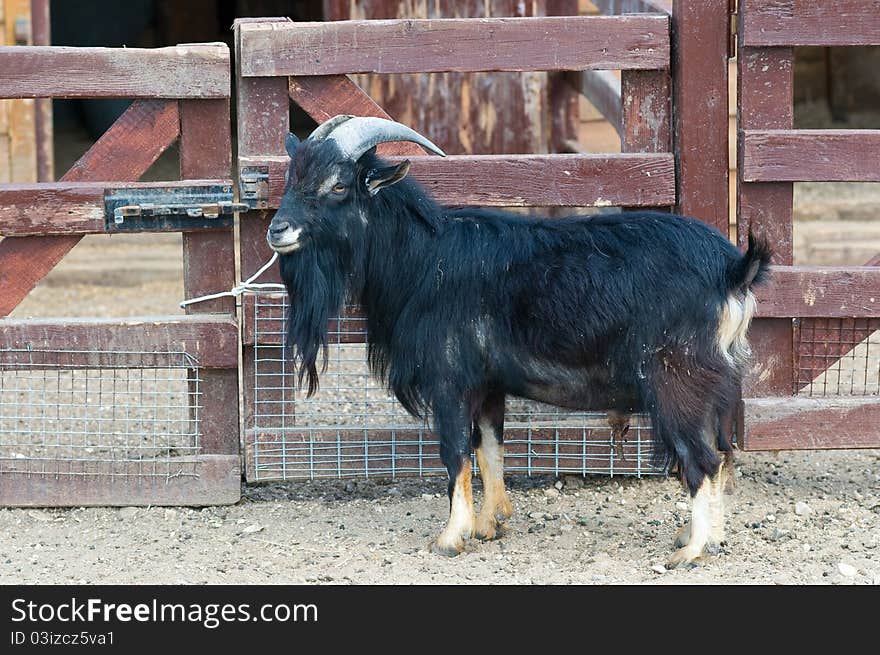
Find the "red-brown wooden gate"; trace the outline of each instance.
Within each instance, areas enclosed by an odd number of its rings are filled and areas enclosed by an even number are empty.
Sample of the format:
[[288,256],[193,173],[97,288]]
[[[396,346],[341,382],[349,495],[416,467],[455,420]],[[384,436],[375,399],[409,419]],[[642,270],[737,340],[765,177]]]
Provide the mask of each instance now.
[[759,293],[758,315],[750,334],[755,354],[754,365],[744,389],[739,436],[741,448],[752,450],[814,448],[880,447],[880,259],[875,258],[865,266],[845,267],[793,266],[792,221],[793,182],[804,181],[880,182],[880,130],[793,130],[793,47],[802,45],[851,46],[880,44],[880,16],[874,0],[739,0],[738,240],[744,247],[749,231],[769,237],[776,251],[772,283]]
[[[186,316],[117,320],[0,320],[0,505],[201,504],[236,502],[240,493],[237,397],[238,338],[233,303],[218,301],[199,305]],[[0,98],[59,97],[136,98],[131,106],[57,184],[0,185],[0,316],[7,316],[37,283],[75,246],[84,234],[126,231],[182,230],[186,297],[230,287],[235,278],[231,203],[233,191],[229,113],[230,79],[228,48],[222,44],[199,44],[149,50],[132,48],[0,47]],[[134,184],[171,144],[179,140],[181,181]],[[164,203],[180,203],[185,191],[200,193],[184,199],[176,217],[158,216],[152,191],[165,188]]]

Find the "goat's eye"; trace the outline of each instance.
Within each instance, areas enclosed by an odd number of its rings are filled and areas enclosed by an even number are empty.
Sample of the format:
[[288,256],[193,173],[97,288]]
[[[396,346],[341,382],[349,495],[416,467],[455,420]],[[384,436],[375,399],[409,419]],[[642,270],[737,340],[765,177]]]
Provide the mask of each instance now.
[[337,183],[331,188],[332,192],[336,194],[340,194],[344,193],[347,189],[347,185],[341,183]]

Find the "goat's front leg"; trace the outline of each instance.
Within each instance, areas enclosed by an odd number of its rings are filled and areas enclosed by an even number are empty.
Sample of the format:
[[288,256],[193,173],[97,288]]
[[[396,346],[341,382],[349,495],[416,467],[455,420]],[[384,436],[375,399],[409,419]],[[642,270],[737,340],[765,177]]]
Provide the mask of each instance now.
[[435,429],[440,439],[440,455],[449,475],[448,493],[450,501],[450,516],[445,528],[431,545],[431,550],[436,553],[451,557],[455,556],[464,550],[464,540],[473,536],[475,521],[472,492],[471,447],[470,420],[462,408],[435,408]]

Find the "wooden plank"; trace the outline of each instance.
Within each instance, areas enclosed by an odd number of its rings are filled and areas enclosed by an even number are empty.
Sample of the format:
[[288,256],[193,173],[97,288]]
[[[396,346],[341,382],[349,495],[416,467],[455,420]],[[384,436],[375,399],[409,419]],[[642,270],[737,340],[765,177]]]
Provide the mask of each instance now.
[[622,151],[629,153],[656,153],[671,152],[671,81],[667,71],[623,71],[621,83],[622,93]]
[[[429,429],[405,428],[395,430],[354,428],[341,425],[338,430],[332,428],[272,429],[246,430],[245,435],[246,480],[251,481],[277,479],[305,479],[325,477],[359,477],[370,476],[399,477],[446,474],[439,456],[436,437]],[[620,459],[607,439],[608,427],[535,427],[505,426],[505,467],[508,474],[529,469],[533,473],[580,472],[584,470],[607,470],[613,456],[615,472],[655,474],[660,472],[639,461],[637,445],[631,442],[623,447],[624,457]],[[605,443],[584,443],[590,439],[605,438]],[[641,434],[643,439],[651,439],[647,430]]]
[[833,181],[880,182],[880,130],[744,130],[742,140],[744,149],[743,158],[743,180],[747,182],[804,181]]
[[880,45],[880,8],[876,0],[778,0],[771,2],[764,0],[741,0],[742,31],[741,35],[742,43],[747,46],[857,46]]
[[[137,476],[138,465],[133,463],[131,476],[89,475],[54,475],[0,472],[0,504],[9,507],[115,506],[143,506],[172,505],[197,506],[233,504],[239,501],[241,482],[240,457],[236,455],[201,455],[195,461],[197,476],[159,477]],[[54,464],[61,473],[68,469],[64,459],[57,462],[46,462],[49,471]],[[180,458],[180,466],[193,467],[192,458]],[[96,463],[95,470],[101,470]]]
[[[289,79],[289,97],[320,124],[336,115],[345,114],[393,119],[353,81],[345,75],[330,75],[326,76],[313,76],[293,77]],[[425,154],[419,145],[406,142],[389,144],[380,144],[376,151],[381,155],[385,156],[394,154],[419,156]]]
[[[764,49],[744,48],[740,37],[737,80],[738,88],[737,240],[740,248],[746,249],[749,233],[753,232],[767,239],[774,249],[773,261],[777,264],[791,265],[793,256],[792,217],[793,185],[789,183],[747,183],[742,179],[743,155],[742,132],[749,129],[791,129],[793,124],[793,50],[789,48]],[[791,318],[765,319],[758,318],[753,322],[749,332],[753,351],[752,370],[743,383],[743,396],[791,395],[794,385],[794,332]]]
[[7,98],[65,97],[70,98],[84,97],[91,98],[112,97],[135,98],[224,98],[230,95],[229,51],[226,44],[181,45],[156,49],[71,47],[64,46],[0,47],[0,96]]
[[[197,178],[205,176],[226,176],[231,173],[232,163],[230,104],[228,99],[213,100],[188,100],[180,102],[180,170],[182,178]],[[235,247],[234,230],[230,228],[217,232],[185,232],[182,237],[184,272],[184,296],[188,299],[229,289],[236,284]],[[238,371],[237,366],[228,370],[203,372],[199,389],[190,383],[190,391],[201,391],[201,427],[203,452],[237,455],[239,451],[239,398]],[[234,319],[236,301],[232,298],[224,298],[186,306],[187,314],[223,313]]]
[[[671,205],[675,202],[673,160],[672,154],[656,153],[634,153],[606,155],[463,155],[442,158],[424,156],[411,158],[412,165],[411,173],[438,202],[454,205],[519,206],[615,206],[622,205],[647,207]],[[277,207],[281,196],[287,160],[283,157],[258,159],[242,157],[239,165],[268,165],[270,170],[269,191],[269,207]],[[398,161],[400,157],[390,157],[390,161]]]
[[317,75],[359,73],[385,73],[571,70],[593,69],[666,68],[669,62],[668,17],[643,15],[619,17],[588,16],[568,17],[344,21],[329,23],[245,23],[240,26],[241,74],[246,77],[260,76]]
[[860,448],[880,448],[880,400],[875,397],[847,397],[807,398],[795,397],[747,398],[742,401],[740,422],[744,427],[739,447],[745,450],[778,450]]
[[880,267],[847,267],[773,266],[769,283],[755,288],[758,305],[756,316],[776,318],[787,317],[865,317],[880,316]]
[[611,71],[579,71],[567,73],[567,78],[572,86],[580,92],[611,124],[621,136],[623,131],[623,116],[621,90],[621,81]]
[[[104,195],[110,189],[117,189],[121,186],[106,182],[58,182],[54,183],[12,184],[0,187],[0,235],[18,237],[34,235],[57,235],[105,233]],[[197,179],[168,182],[127,183],[124,188],[137,189],[186,187],[204,185],[223,185],[232,186],[232,179]],[[174,228],[159,225],[153,228],[135,230],[143,232],[180,231]]]
[[746,248],[748,232],[753,232],[767,238],[774,248],[774,262],[778,264],[791,264],[793,260],[792,216],[793,188],[792,183],[749,183],[743,177],[745,166],[744,158],[745,152],[744,135],[746,131],[774,129],[791,130],[793,126],[793,50],[789,48],[764,49],[740,48],[738,59],[738,101],[739,105],[737,187],[737,221],[738,243],[741,248]]
[[[75,355],[76,362],[87,364],[92,356],[96,362],[106,363],[108,351],[113,353],[113,360],[121,366],[129,364],[134,368],[144,361],[142,353],[183,352],[195,358],[200,368],[236,369],[238,365],[238,326],[233,318],[220,315],[192,316],[168,316],[119,319],[0,319],[0,348],[25,351],[20,353],[3,353],[1,363],[25,363],[30,361],[27,350],[93,351],[95,355]],[[59,355],[59,365],[64,365],[64,356]]]
[[673,150],[676,154],[677,196],[676,212],[698,218],[715,227],[726,236],[729,229],[728,166],[728,76],[727,53],[729,33],[727,3],[716,0],[674,0],[672,17],[674,112]]
[[[65,175],[63,181],[109,180],[136,181],[174,141],[179,133],[177,103],[158,100],[143,100],[134,102],[111,127]],[[43,277],[78,243],[81,236],[4,238],[0,243],[0,317],[8,315]]]
[[[180,169],[182,178],[187,179],[215,176],[224,177],[231,175],[231,159],[230,108],[228,99],[215,100],[180,101],[181,134],[180,145]],[[185,232],[183,236],[184,294],[187,299],[230,289],[235,285],[235,253],[233,228],[216,232]],[[233,298],[225,298],[187,306],[187,313],[223,312],[234,313],[236,304]]]
[[[45,98],[35,100],[35,121],[37,181],[51,181],[55,179],[54,172],[54,152],[52,100]],[[50,27],[50,0],[31,0],[31,11],[32,39],[34,45],[50,45],[51,41]]]
[[9,143],[9,137],[5,134],[0,133],[0,184],[5,184],[11,182],[11,176],[9,154],[10,150]]

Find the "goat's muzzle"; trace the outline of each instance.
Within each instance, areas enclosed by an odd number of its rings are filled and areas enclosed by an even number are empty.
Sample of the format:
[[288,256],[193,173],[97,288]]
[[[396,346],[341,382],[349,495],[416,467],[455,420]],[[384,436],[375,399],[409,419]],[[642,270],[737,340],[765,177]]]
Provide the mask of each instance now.
[[299,249],[302,245],[302,228],[293,229],[288,222],[278,223],[273,222],[270,226],[267,233],[267,242],[272,249],[280,254],[287,254]]

